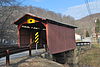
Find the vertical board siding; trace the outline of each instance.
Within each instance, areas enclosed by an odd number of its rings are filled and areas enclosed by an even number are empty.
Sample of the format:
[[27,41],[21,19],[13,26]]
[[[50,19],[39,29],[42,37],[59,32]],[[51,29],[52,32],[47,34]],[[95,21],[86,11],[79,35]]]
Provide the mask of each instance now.
[[73,28],[69,28],[56,25],[48,23],[47,28],[46,29],[48,34],[47,37],[47,42],[50,53],[53,54],[57,53],[62,52],[76,48],[75,47],[75,30]]

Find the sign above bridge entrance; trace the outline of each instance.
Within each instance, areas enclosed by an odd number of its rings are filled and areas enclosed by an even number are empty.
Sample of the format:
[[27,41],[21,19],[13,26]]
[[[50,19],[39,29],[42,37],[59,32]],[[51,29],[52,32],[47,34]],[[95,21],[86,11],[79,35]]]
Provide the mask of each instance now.
[[32,23],[36,23],[36,20],[31,18],[27,20],[27,23],[31,24]]

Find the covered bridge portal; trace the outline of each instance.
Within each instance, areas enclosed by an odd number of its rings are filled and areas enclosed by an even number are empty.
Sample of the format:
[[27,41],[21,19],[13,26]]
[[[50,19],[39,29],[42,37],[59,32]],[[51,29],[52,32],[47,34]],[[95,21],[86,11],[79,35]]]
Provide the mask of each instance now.
[[20,18],[16,21],[15,20],[14,24],[18,25],[18,44],[19,48],[21,46],[26,46],[26,45],[28,46],[30,44],[35,46],[37,44],[38,47],[45,45],[49,53],[53,54],[62,52],[74,49],[75,47],[75,29],[76,27],[68,25],[54,21],[49,19],[45,19],[35,16],[31,14],[25,14],[24,16]]

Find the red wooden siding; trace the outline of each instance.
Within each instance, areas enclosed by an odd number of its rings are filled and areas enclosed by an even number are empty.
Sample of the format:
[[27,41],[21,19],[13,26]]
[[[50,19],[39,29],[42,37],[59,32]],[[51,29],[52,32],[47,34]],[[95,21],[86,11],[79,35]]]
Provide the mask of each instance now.
[[73,28],[69,28],[56,25],[48,23],[46,27],[47,41],[47,43],[50,53],[53,54],[57,53],[62,52],[76,48],[75,47],[75,30]]
[[[47,47],[48,47],[47,50],[49,50],[49,53],[53,54],[62,52],[70,50],[75,49],[76,44],[75,43],[75,28],[77,28],[77,27],[69,25],[62,23],[57,22],[49,19],[45,19],[35,16],[31,14],[25,14],[25,15],[16,21],[15,20],[14,24],[18,25],[18,31],[19,29],[18,34],[18,40],[19,38],[18,43],[19,48],[21,46],[25,46],[31,43],[34,43],[34,40],[35,36],[34,36],[36,32],[39,32],[39,43],[38,45],[40,46],[44,44],[47,44],[46,48]],[[24,24],[24,21],[25,23],[27,19],[30,19],[28,18],[32,18],[38,21],[37,23],[31,24]],[[27,26],[30,28],[20,28],[23,26]],[[39,28],[41,29],[32,29],[35,27]],[[42,29],[45,29],[46,27],[46,31]]]

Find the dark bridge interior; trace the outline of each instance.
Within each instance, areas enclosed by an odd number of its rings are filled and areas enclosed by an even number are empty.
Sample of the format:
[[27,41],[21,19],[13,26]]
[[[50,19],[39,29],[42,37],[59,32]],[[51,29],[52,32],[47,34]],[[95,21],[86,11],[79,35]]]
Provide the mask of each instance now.
[[[37,22],[29,24],[22,24],[22,25],[19,31],[20,35],[19,33],[20,38],[19,36],[20,42],[20,46],[29,46],[30,45],[35,47],[37,43],[38,47],[38,48],[45,47],[47,43],[46,38],[46,27],[40,22],[42,21],[37,21]],[[34,19],[33,17],[32,19]],[[32,22],[31,20],[30,22]],[[37,33],[39,34],[36,34]],[[38,42],[35,42],[36,41]]]

